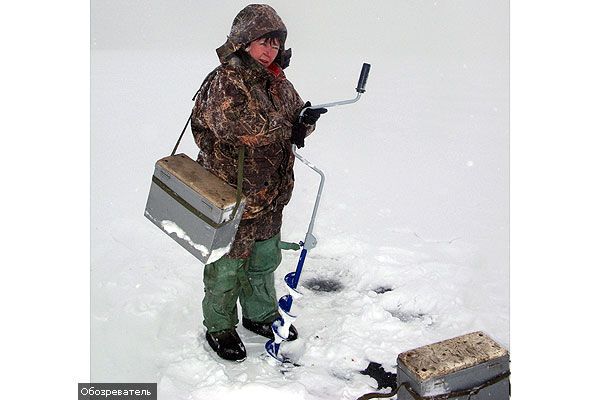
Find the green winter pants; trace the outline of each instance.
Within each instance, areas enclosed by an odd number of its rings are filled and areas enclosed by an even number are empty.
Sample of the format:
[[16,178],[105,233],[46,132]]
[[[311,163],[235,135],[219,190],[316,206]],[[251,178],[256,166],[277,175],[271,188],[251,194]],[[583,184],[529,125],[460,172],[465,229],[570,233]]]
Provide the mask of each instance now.
[[205,265],[204,276],[205,295],[202,303],[204,316],[204,323],[209,333],[235,328],[238,323],[237,306],[237,300],[239,299],[244,317],[256,322],[269,322],[278,317],[277,299],[274,284],[274,272],[282,260],[281,248],[295,248],[299,246],[280,241],[280,233],[271,238],[263,241],[256,241],[253,247],[251,255],[248,259],[235,259],[224,257],[213,263]]

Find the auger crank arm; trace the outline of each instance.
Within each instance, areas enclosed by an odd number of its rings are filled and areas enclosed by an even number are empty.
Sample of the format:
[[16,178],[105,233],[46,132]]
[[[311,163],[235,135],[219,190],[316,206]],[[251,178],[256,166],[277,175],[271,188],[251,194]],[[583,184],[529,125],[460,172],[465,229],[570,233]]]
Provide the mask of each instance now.
[[347,100],[343,100],[306,107],[300,112],[300,117],[302,117],[307,109],[329,108],[341,105],[345,105],[354,103],[358,101],[363,93],[367,90],[365,89],[369,74],[371,65],[367,63],[363,63],[361,71],[356,89],[357,94],[355,98]]

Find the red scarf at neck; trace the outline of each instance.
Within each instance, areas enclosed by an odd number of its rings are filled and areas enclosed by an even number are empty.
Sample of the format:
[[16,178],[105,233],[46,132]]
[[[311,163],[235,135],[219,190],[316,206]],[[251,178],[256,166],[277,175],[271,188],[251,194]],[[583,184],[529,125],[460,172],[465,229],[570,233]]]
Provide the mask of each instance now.
[[282,70],[280,66],[274,62],[267,67],[267,68],[275,77],[279,77],[283,71]]

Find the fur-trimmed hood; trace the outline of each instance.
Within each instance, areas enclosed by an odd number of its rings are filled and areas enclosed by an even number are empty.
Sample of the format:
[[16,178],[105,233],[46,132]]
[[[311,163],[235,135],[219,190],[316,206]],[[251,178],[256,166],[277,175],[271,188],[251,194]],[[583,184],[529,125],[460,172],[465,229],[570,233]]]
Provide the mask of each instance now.
[[227,38],[226,42],[216,50],[218,56],[221,63],[226,63],[233,54],[254,40],[270,32],[279,31],[282,39],[281,48],[280,52],[275,60],[281,68],[286,68],[291,56],[291,49],[285,50],[285,41],[287,37],[287,29],[285,25],[274,9],[268,5],[264,4],[250,4],[240,11],[234,19],[232,25],[230,33]]

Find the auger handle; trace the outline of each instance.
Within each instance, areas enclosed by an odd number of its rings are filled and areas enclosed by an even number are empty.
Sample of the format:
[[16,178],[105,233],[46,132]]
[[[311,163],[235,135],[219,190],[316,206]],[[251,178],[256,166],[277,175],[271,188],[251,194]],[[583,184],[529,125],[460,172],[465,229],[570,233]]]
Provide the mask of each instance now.
[[302,109],[299,115],[299,119],[301,119],[307,109],[329,108],[335,106],[351,104],[357,102],[360,98],[362,94],[367,90],[365,89],[369,74],[371,65],[367,63],[363,63],[357,87],[356,89],[357,93],[356,97],[353,99],[338,101],[310,106]]
[[363,93],[367,90],[365,89],[367,82],[371,65],[367,63],[363,63],[363,64],[358,82],[356,90],[359,93]]

